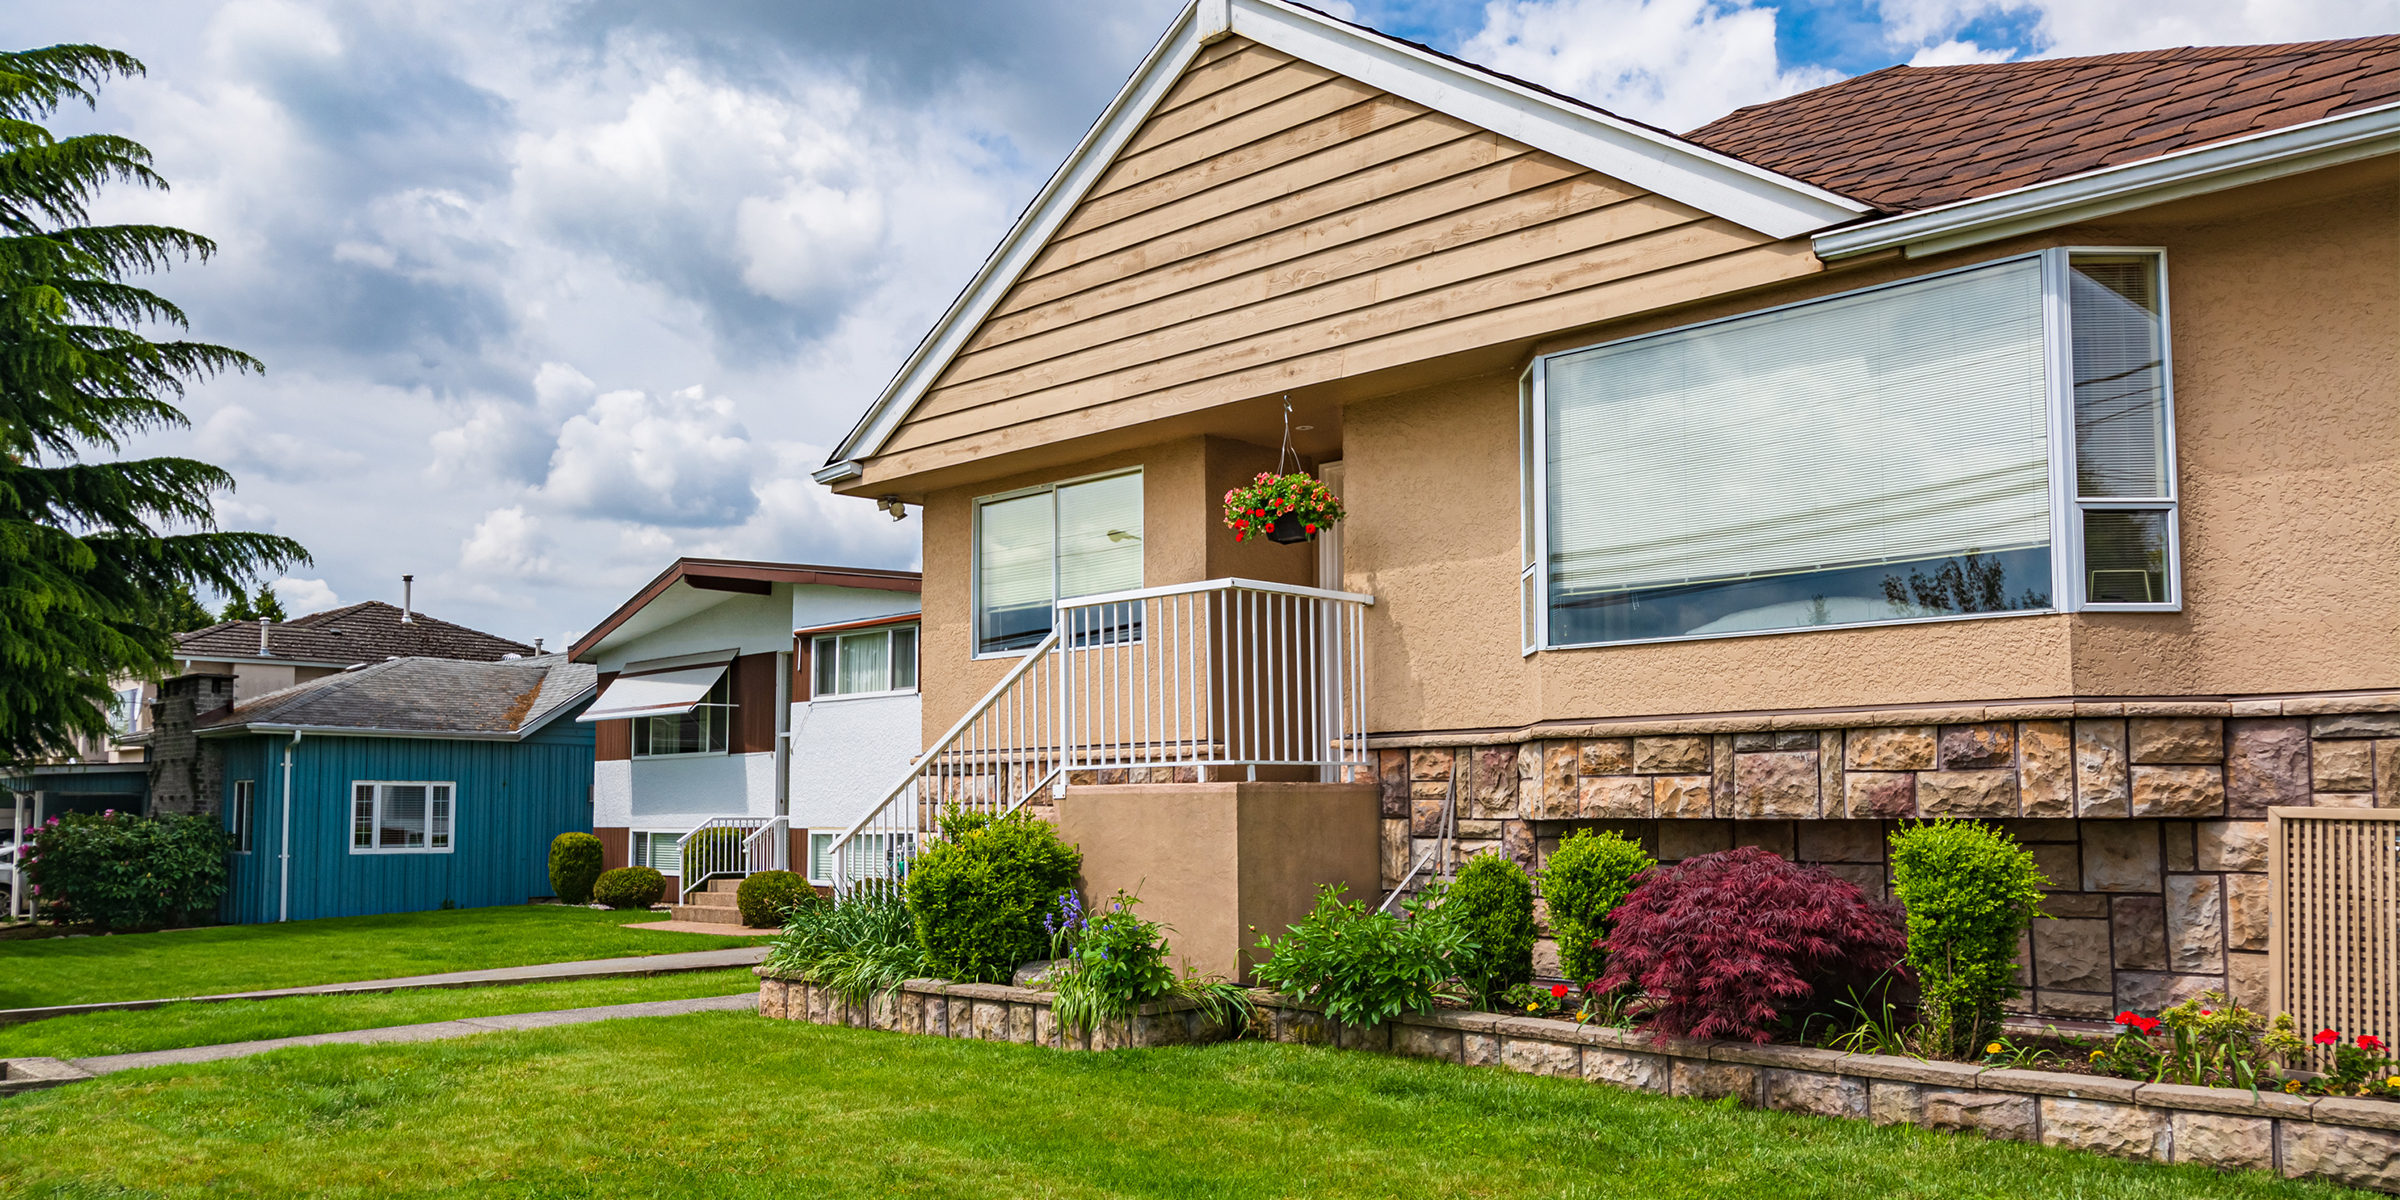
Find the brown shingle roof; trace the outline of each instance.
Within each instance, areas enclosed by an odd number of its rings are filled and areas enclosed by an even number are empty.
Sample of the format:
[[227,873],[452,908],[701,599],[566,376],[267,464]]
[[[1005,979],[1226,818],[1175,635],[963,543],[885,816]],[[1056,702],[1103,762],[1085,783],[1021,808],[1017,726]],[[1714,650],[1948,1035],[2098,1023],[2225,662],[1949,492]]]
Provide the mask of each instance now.
[[2195,47],[2043,61],[1922,68],[1893,67],[1777,101],[1740,109],[1684,136],[1707,147],[1893,211],[1922,209],[2216,142],[2400,101],[2400,34],[2335,41],[2257,46]]
[[[402,609],[379,601],[367,601],[274,624],[267,630],[273,657],[306,662],[363,663],[398,657],[422,657],[465,660],[496,661],[508,654],[535,655],[534,647],[417,613],[404,624]],[[207,659],[257,659],[261,639],[258,621],[229,621],[177,636],[177,657]]]

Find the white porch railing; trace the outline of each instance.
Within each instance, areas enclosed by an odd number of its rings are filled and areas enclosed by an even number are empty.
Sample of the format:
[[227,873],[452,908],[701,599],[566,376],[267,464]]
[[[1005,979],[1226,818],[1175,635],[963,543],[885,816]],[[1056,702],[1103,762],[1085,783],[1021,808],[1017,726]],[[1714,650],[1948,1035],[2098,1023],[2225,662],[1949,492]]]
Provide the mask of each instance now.
[[1014,810],[1047,788],[1059,796],[1074,775],[1090,772],[1129,782],[1195,781],[1233,768],[1254,779],[1258,768],[1316,768],[1319,778],[1339,778],[1351,768],[1368,768],[1362,616],[1373,597],[1240,579],[1220,580],[1075,598],[1056,606],[1052,632],[1026,654],[985,697],[913,763],[908,773],[829,848],[834,885],[845,892],[861,880],[902,878],[917,848],[938,835],[940,815],[950,808],[997,816]]
[[678,840],[681,870],[678,901],[684,900],[714,878],[743,876],[763,870],[789,870],[789,818],[779,817],[711,817]]

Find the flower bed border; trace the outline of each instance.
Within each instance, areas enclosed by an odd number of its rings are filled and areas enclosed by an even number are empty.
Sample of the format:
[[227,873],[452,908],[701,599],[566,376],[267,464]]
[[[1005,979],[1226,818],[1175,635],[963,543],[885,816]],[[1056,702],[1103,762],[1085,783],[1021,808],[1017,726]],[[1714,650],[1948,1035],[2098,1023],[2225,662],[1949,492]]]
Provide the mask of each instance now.
[[[1644,1034],[1547,1018],[1456,1012],[1410,1015],[1376,1026],[1351,1028],[1282,995],[1253,992],[1260,1015],[1253,1032],[1272,1041],[1374,1051],[1585,1080],[1636,1090],[1692,1098],[1737,1097],[1744,1105],[2076,1148],[2139,1160],[2265,1170],[2400,1194],[2400,1103],[2173,1085],[1786,1046],[1690,1041],[1656,1044]],[[1050,1016],[1050,993],[1027,988],[914,979],[860,1007],[805,981],[783,980],[759,967],[761,1016],[908,1033],[1101,1050],[1223,1041],[1226,1031],[1186,1001],[1155,1002],[1079,1037],[1065,1037]]]

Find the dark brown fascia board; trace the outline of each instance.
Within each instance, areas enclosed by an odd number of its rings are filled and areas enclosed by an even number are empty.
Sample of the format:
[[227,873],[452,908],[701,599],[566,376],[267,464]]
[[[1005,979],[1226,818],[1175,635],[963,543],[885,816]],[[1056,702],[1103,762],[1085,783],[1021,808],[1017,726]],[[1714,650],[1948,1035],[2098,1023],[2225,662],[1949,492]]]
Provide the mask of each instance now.
[[831,586],[918,593],[922,591],[922,573],[865,568],[680,557],[640,591],[575,642],[567,652],[570,661],[581,661],[598,643],[660,595],[677,580],[696,574],[715,580],[739,580],[802,585]]

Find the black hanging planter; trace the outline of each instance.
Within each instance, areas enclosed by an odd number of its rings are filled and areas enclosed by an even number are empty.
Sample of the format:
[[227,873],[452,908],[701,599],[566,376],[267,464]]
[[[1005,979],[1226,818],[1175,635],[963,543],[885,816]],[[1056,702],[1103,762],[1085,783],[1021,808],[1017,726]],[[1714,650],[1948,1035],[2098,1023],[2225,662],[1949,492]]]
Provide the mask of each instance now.
[[1281,544],[1297,544],[1314,540],[1316,534],[1308,529],[1298,513],[1286,513],[1276,518],[1268,533],[1269,540]]

